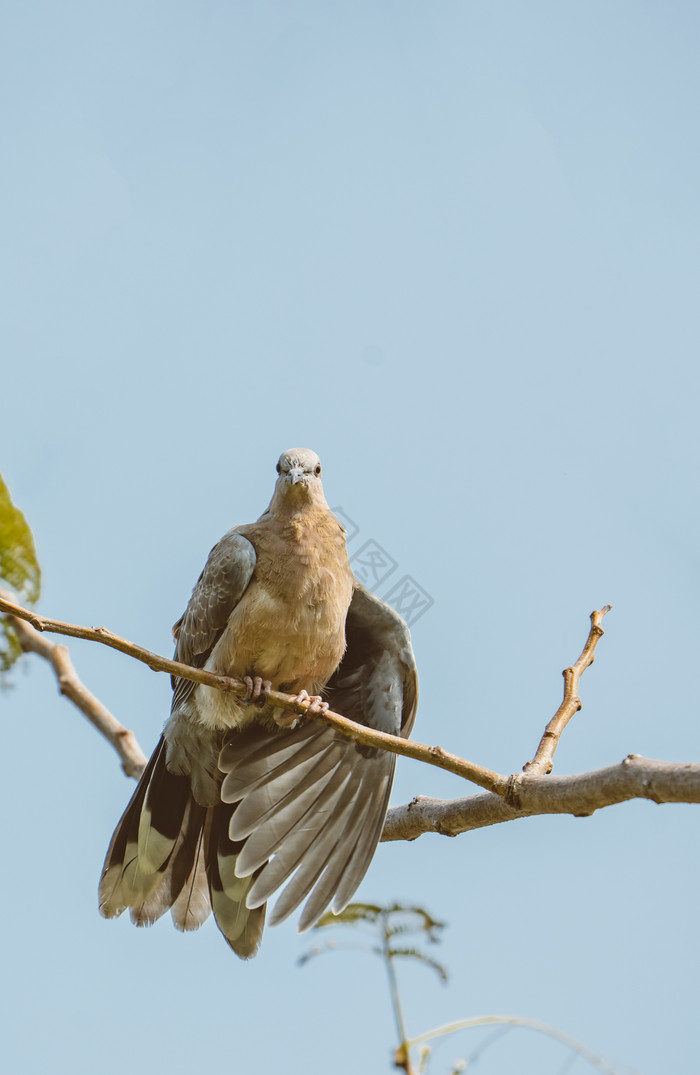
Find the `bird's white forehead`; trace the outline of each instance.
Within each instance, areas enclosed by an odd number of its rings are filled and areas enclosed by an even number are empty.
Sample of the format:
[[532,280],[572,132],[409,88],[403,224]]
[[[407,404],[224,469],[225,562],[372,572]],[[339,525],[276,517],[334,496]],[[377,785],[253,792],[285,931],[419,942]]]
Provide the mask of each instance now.
[[296,466],[301,466],[306,470],[313,470],[320,462],[318,455],[312,450],[303,448],[287,449],[280,457],[278,465],[281,470],[287,470],[291,467]]

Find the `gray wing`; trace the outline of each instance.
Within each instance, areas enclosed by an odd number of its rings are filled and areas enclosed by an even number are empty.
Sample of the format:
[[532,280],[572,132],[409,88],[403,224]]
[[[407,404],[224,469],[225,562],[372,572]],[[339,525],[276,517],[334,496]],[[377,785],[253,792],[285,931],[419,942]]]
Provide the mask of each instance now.
[[[176,643],[174,659],[196,667],[203,667],[227,624],[230,615],[245,591],[252,577],[256,561],[256,555],[253,545],[233,528],[215,545],[197,582],[184,614],[172,628]],[[173,693],[172,712],[176,712],[189,697],[196,685],[192,681],[172,677]]]
[[[382,832],[395,766],[395,754],[358,745],[331,728],[312,722],[301,728],[270,733],[255,725],[231,737],[222,752],[219,765],[226,774],[222,787],[222,801],[235,804],[228,833],[236,845],[235,875],[239,878],[257,874],[246,901],[249,908],[260,906],[281,886],[286,884],[271,917],[271,925],[281,921],[307,900],[298,928],[302,931],[314,925],[332,901],[336,913],[348,904],[367,870]],[[346,621],[347,649],[342,661],[327,686],[326,695],[332,709],[370,727],[395,734],[409,735],[417,707],[417,674],[408,628],[396,612],[357,583]]]

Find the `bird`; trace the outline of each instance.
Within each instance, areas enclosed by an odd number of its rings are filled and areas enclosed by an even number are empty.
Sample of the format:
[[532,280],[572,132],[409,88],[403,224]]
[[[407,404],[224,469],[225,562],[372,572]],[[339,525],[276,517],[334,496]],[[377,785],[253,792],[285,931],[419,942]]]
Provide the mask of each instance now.
[[248,690],[244,697],[174,676],[170,717],[109,844],[99,886],[99,910],[108,919],[128,909],[135,925],[150,925],[170,909],[175,926],[183,932],[199,928],[211,913],[230,948],[244,960],[258,954],[269,900],[281,888],[269,924],[281,923],[303,903],[298,932],[311,928],[330,906],[338,914],[347,906],[367,871],[381,835],[394,774],[395,754],[355,743],[330,725],[273,706],[265,697],[271,689],[290,693],[314,715],[329,708],[368,727],[407,737],[414,723],[418,698],[418,678],[409,630],[402,617],[355,578],[348,557],[345,530],[324,499],[319,455],[308,449],[289,449],[280,455],[274,492],[268,508],[255,523],[232,527],[212,549],[185,611],[173,628],[176,661],[242,680]]

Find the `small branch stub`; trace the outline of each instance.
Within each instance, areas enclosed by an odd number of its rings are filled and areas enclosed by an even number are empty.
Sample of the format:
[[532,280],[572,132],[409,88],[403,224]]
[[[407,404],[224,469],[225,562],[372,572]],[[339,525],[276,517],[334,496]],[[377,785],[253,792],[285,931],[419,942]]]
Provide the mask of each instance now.
[[602,618],[613,608],[609,604],[591,613],[591,627],[585,644],[579,657],[573,666],[567,668],[563,671],[564,683],[564,692],[562,702],[554,716],[547,725],[533,759],[523,766],[523,772],[530,775],[551,773],[553,766],[553,758],[563,731],[573,715],[583,707],[578,692],[580,677],[595,659],[595,649],[604,632],[601,623]]

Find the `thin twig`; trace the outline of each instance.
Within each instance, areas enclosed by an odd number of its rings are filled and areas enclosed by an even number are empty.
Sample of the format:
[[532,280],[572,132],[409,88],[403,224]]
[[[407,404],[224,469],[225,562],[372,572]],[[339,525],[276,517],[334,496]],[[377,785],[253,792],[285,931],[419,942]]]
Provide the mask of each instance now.
[[[103,628],[88,628],[43,617],[0,596],[0,612],[25,620],[38,632],[46,631],[102,643],[146,664],[152,669],[204,684],[243,697],[249,692],[246,684],[234,678],[223,676],[162,657]],[[370,729],[328,709],[325,713],[308,715],[335,728],[355,742],[382,749],[436,766],[468,780],[500,796],[509,794],[510,779],[449,752],[438,746],[431,746]],[[295,712],[302,716],[307,714],[308,703],[299,704],[294,696],[274,690],[267,692],[267,701],[275,707]]]
[[550,774],[553,767],[553,757],[556,750],[562,733],[572,716],[582,708],[582,703],[578,693],[579,682],[582,674],[594,662],[596,645],[604,633],[601,623],[602,619],[613,607],[609,604],[591,613],[591,628],[582,652],[575,664],[563,670],[564,684],[564,694],[562,702],[554,716],[547,725],[534,758],[523,766],[523,772],[530,774]]

